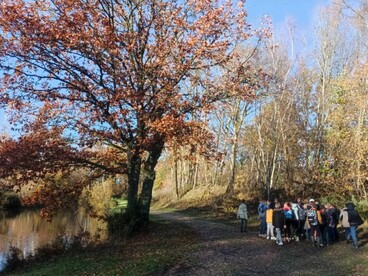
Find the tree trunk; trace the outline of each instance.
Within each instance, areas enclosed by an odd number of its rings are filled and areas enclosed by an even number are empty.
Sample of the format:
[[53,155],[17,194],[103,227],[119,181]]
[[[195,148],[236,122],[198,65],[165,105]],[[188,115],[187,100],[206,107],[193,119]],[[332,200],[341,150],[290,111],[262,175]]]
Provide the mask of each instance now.
[[141,159],[139,154],[134,154],[128,157],[128,183],[127,208],[125,212],[125,222],[123,230],[123,236],[127,236],[131,234],[136,226],[137,219],[138,201],[137,199],[138,195],[139,180],[141,171]]
[[235,136],[231,150],[230,169],[230,176],[226,193],[231,194],[234,192],[234,187],[236,171],[236,161],[237,157],[238,141],[238,133],[236,133]]
[[140,211],[138,220],[140,225],[145,226],[149,221],[149,214],[152,197],[152,193],[155,177],[156,176],[155,169],[156,165],[164,147],[164,142],[160,140],[156,145],[149,153],[147,160],[144,163],[142,170],[142,179],[143,181],[142,186],[142,190],[139,199],[139,211]]
[[[149,221],[149,212],[151,203],[153,186],[155,178],[155,168],[164,146],[164,142],[158,142],[156,146],[152,150],[148,152],[148,156],[146,161],[142,162],[142,158],[138,150],[132,151],[128,158],[128,194],[127,198],[128,202],[124,218],[124,226],[122,234],[126,237],[130,235],[135,231],[147,225]],[[142,189],[138,200],[138,194],[140,179],[142,179]]]
[[180,196],[179,193],[179,189],[178,172],[178,162],[176,154],[174,157],[174,172],[173,170],[174,178],[175,192],[176,200],[178,200]]
[[179,192],[179,188],[178,171],[178,151],[176,142],[175,141],[173,150],[174,166],[173,170],[174,186],[176,200],[178,200],[180,196]]

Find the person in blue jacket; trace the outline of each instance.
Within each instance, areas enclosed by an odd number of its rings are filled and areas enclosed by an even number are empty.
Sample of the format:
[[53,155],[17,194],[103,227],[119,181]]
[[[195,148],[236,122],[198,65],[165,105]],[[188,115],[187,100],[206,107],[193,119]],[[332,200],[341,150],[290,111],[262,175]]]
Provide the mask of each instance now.
[[258,217],[260,222],[259,235],[261,237],[266,237],[267,228],[266,217],[266,212],[268,208],[268,207],[265,200],[262,199],[259,204],[258,207]]

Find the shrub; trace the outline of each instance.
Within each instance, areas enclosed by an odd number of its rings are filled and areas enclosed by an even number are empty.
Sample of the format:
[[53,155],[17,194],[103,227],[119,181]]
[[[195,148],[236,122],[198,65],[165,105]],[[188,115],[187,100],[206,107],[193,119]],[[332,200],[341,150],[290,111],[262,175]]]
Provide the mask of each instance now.
[[15,210],[20,208],[21,206],[21,201],[19,197],[16,194],[12,193],[6,193],[3,195],[2,204],[3,209],[8,210]]
[[9,272],[12,271],[18,267],[23,265],[24,263],[23,255],[21,249],[15,246],[10,246],[9,251],[9,253],[7,254],[5,272]]
[[114,183],[113,179],[110,178],[102,182],[94,182],[91,186],[84,188],[81,196],[80,203],[83,207],[87,208],[91,213],[100,218],[106,218],[106,214],[108,211],[110,206],[110,202],[112,197],[112,187]]
[[352,201],[355,205],[357,210],[364,220],[368,220],[368,200],[359,200],[354,197],[353,196]]
[[107,229],[110,237],[122,237],[123,235],[124,226],[126,222],[126,217],[125,213],[121,212],[114,212],[116,213],[112,213],[107,216]]

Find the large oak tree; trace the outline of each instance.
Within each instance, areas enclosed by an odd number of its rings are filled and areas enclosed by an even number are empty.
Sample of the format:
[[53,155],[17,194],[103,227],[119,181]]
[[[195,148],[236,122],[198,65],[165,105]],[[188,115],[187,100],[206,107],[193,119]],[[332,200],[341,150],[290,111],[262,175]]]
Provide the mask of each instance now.
[[[108,172],[128,174],[128,206],[126,211],[129,225],[140,225],[148,221],[156,165],[167,141],[174,136],[189,135],[196,124],[191,122],[189,114],[199,109],[208,108],[215,102],[239,94],[247,96],[248,92],[244,77],[247,73],[246,66],[240,62],[237,68],[226,69],[227,61],[236,59],[234,48],[251,37],[250,27],[246,21],[246,12],[242,2],[214,0],[189,0],[183,1],[163,0],[3,0],[0,5],[0,104],[11,112],[13,121],[23,122],[28,135],[32,135],[32,126],[42,124],[46,127],[57,127],[73,139],[78,151],[102,142],[109,143],[124,162],[107,162],[101,167],[96,160],[87,162],[88,166],[96,165]],[[41,166],[34,166],[39,171]]]

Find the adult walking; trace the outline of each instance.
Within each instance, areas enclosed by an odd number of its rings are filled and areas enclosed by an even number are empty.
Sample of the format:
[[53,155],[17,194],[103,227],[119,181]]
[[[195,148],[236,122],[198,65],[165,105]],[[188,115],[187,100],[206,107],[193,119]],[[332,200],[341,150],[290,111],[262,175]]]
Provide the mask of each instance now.
[[247,207],[245,200],[242,200],[240,205],[239,206],[237,214],[237,219],[240,219],[240,232],[247,232],[247,222],[248,218]]
[[350,226],[350,234],[352,239],[353,245],[354,248],[358,248],[358,244],[357,231],[358,226],[364,223],[364,222],[357,211],[355,209],[355,205],[352,203],[348,203],[347,206],[348,219]]

